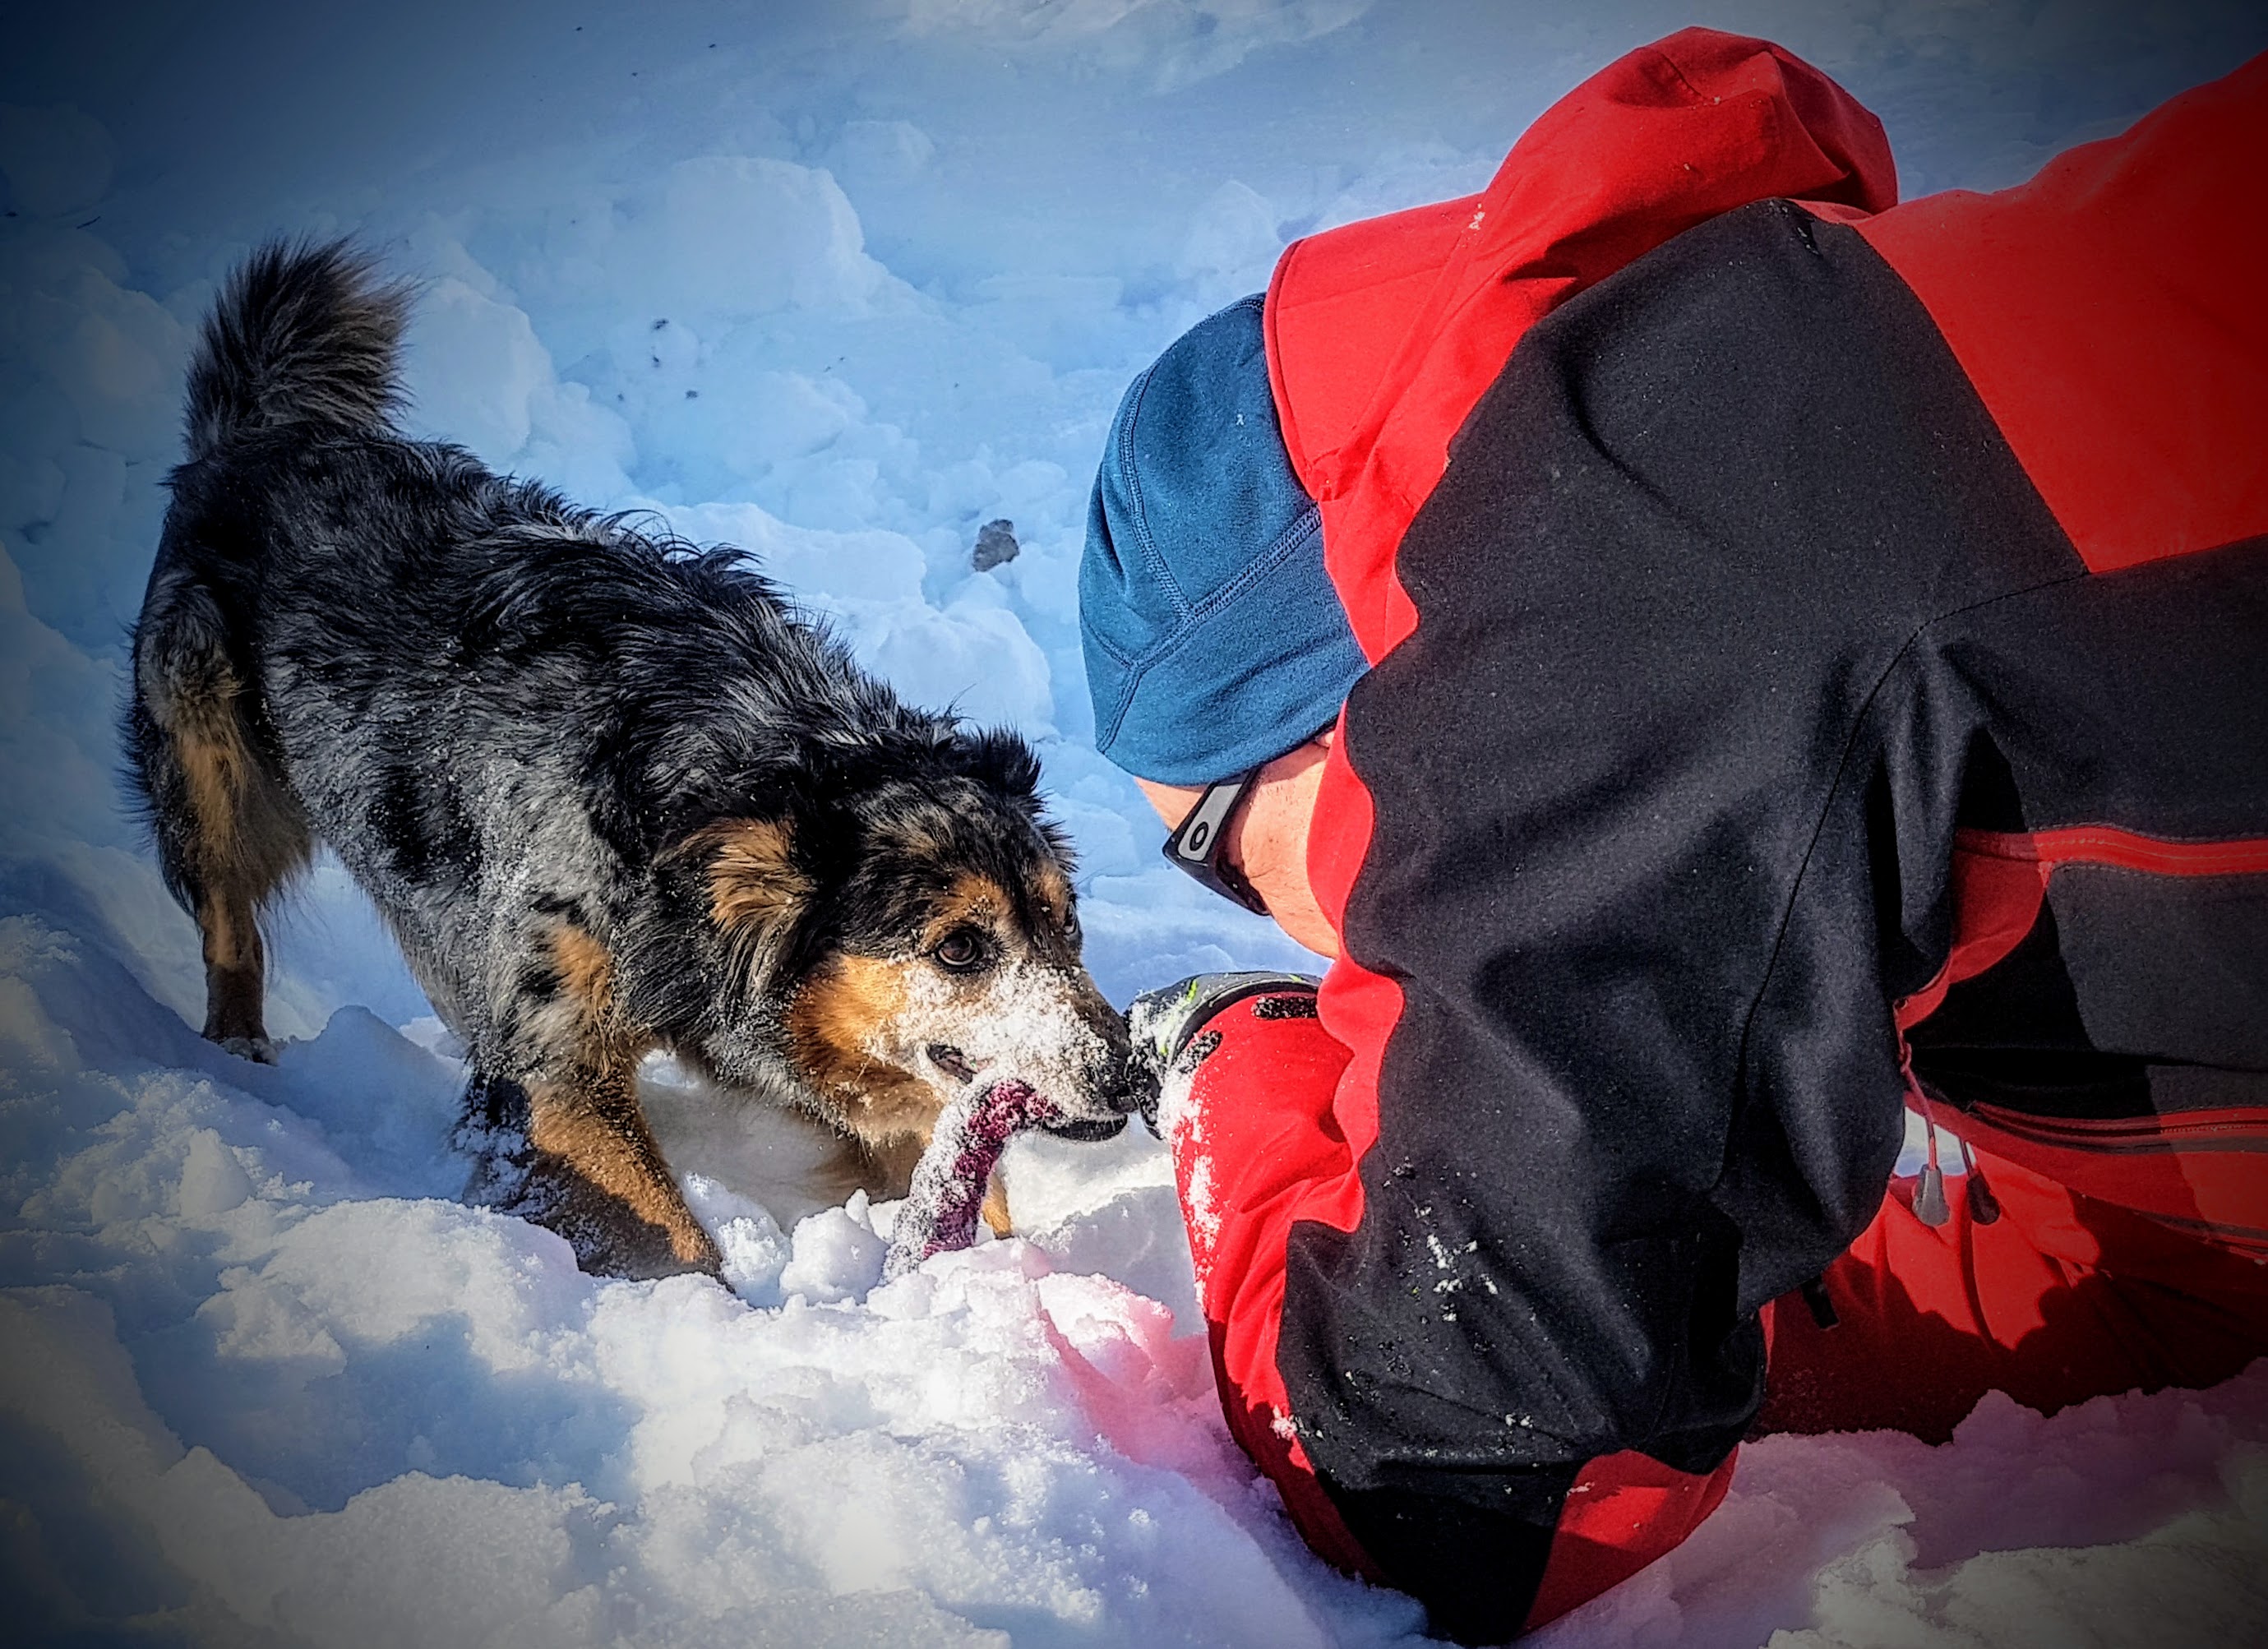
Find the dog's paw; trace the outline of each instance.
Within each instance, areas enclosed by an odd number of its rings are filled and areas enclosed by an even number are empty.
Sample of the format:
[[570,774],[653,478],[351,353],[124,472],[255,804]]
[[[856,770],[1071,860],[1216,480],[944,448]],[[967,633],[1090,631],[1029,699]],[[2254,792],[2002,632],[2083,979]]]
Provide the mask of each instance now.
[[278,1063],[278,1044],[272,1039],[263,1034],[255,1036],[231,1036],[215,1039],[217,1046],[226,1052],[252,1062],[272,1066]]

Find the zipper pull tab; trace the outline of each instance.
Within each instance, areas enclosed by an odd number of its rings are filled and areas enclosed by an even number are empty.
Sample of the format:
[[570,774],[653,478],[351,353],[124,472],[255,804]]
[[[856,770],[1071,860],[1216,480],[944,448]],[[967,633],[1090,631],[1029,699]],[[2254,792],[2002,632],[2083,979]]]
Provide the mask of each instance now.
[[1944,1226],[1950,1218],[1950,1210],[1945,1193],[1942,1172],[1934,1162],[1924,1168],[1912,1206],[1913,1215],[1925,1225],[1933,1228]]
[[1933,1228],[1942,1227],[1951,1216],[1945,1193],[1943,1175],[1939,1162],[1939,1140],[1933,1120],[1925,1097],[1923,1109],[1926,1137],[1926,1164],[1921,1174],[1912,1206],[1913,1214],[1924,1225]]
[[2001,1217],[2002,1210],[1972,1155],[1967,1141],[1956,1135],[1965,1167],[1965,1192],[1971,1222],[1979,1226],[1990,1226]]

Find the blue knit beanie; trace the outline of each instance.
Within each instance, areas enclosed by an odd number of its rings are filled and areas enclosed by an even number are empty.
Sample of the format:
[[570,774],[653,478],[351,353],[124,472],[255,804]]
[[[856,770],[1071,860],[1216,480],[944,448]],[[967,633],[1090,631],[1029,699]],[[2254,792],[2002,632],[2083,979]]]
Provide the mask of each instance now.
[[1092,502],[1079,581],[1081,632],[1099,751],[1130,774],[1167,784],[1204,785],[1287,753],[1331,723],[1366,665],[1323,564],[1320,513],[1292,471],[1280,432],[1268,376],[1259,296],[1242,300],[1189,329],[1130,386],[1116,416]]

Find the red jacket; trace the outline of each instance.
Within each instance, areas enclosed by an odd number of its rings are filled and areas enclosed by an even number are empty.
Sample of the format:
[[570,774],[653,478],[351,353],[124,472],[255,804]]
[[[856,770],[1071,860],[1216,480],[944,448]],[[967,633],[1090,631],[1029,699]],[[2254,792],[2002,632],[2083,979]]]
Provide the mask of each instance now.
[[1287,249],[1267,299],[1271,373],[1292,465],[1322,506],[1328,566],[1373,669],[1350,696],[1311,833],[1311,876],[1343,941],[1302,1069],[1238,1070],[1233,1039],[1215,1057],[1178,1154],[1227,1412],[1319,1551],[1425,1597],[1440,1630],[1498,1638],[1561,1611],[1672,1545],[1718,1500],[1764,1389],[1760,1306],[1822,1272],[1880,1208],[1909,1098],[1940,1107],[2005,1155],[2171,1224],[2268,1245],[2268,307],[2258,302],[2268,259],[2268,58],[2174,101],[2121,137],[2069,152],[2020,189],[1899,205],[1880,124],[1824,77],[1769,44],[1691,29],[1614,63],[1539,118],[1482,195],[1331,231]]

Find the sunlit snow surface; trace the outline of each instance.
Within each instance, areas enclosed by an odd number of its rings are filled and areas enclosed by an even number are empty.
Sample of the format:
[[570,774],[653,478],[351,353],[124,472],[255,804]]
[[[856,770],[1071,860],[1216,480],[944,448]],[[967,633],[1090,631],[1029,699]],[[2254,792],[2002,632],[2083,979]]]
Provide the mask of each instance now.
[[[1360,0],[915,0],[911,6],[484,5],[13,8],[0,32],[0,1615],[8,1641],[492,1645],[1395,1643],[1418,1629],[1414,1606],[1338,1578],[1306,1554],[1221,1426],[1162,1151],[1146,1139],[1012,1151],[1011,1195],[1027,1240],[990,1242],[878,1287],[888,1211],[852,1197],[808,1137],[652,1071],[654,1109],[735,1284],[592,1280],[548,1233],[454,1204],[465,1168],[445,1146],[460,1073],[370,910],[329,865],[277,936],[279,1068],[254,1068],[201,1042],[195,931],[159,890],[113,777],[122,651],[160,519],[189,329],[230,263],[270,232],[355,231],[426,284],[412,348],[413,423],[607,507],[648,506],[688,536],[742,543],[911,694],[1025,729],[1081,850],[1090,958],[1114,997],[1208,967],[1297,964],[1297,951],[1156,863],[1156,828],[1129,784],[1093,754],[1074,626],[1073,577],[1093,462],[1125,381],[1184,325],[1261,283],[1288,235],[1475,187],[1547,99],[1616,52],[1692,18],[1673,6],[1364,5]],[[1549,1634],[1562,1644],[2210,1644],[2268,1638],[2268,1373],[2207,1393],[2099,1401],[2047,1420],[1992,1399],[1940,1450],[1890,1436],[1752,1445],[1728,1503],[1686,1548]],[[1776,34],[1840,75],[1886,116],[1911,189],[2001,183],[2268,44],[2245,5],[2124,21],[2129,7],[1720,4],[1703,20]],[[1012,519],[1020,558],[971,573],[977,528]]]

